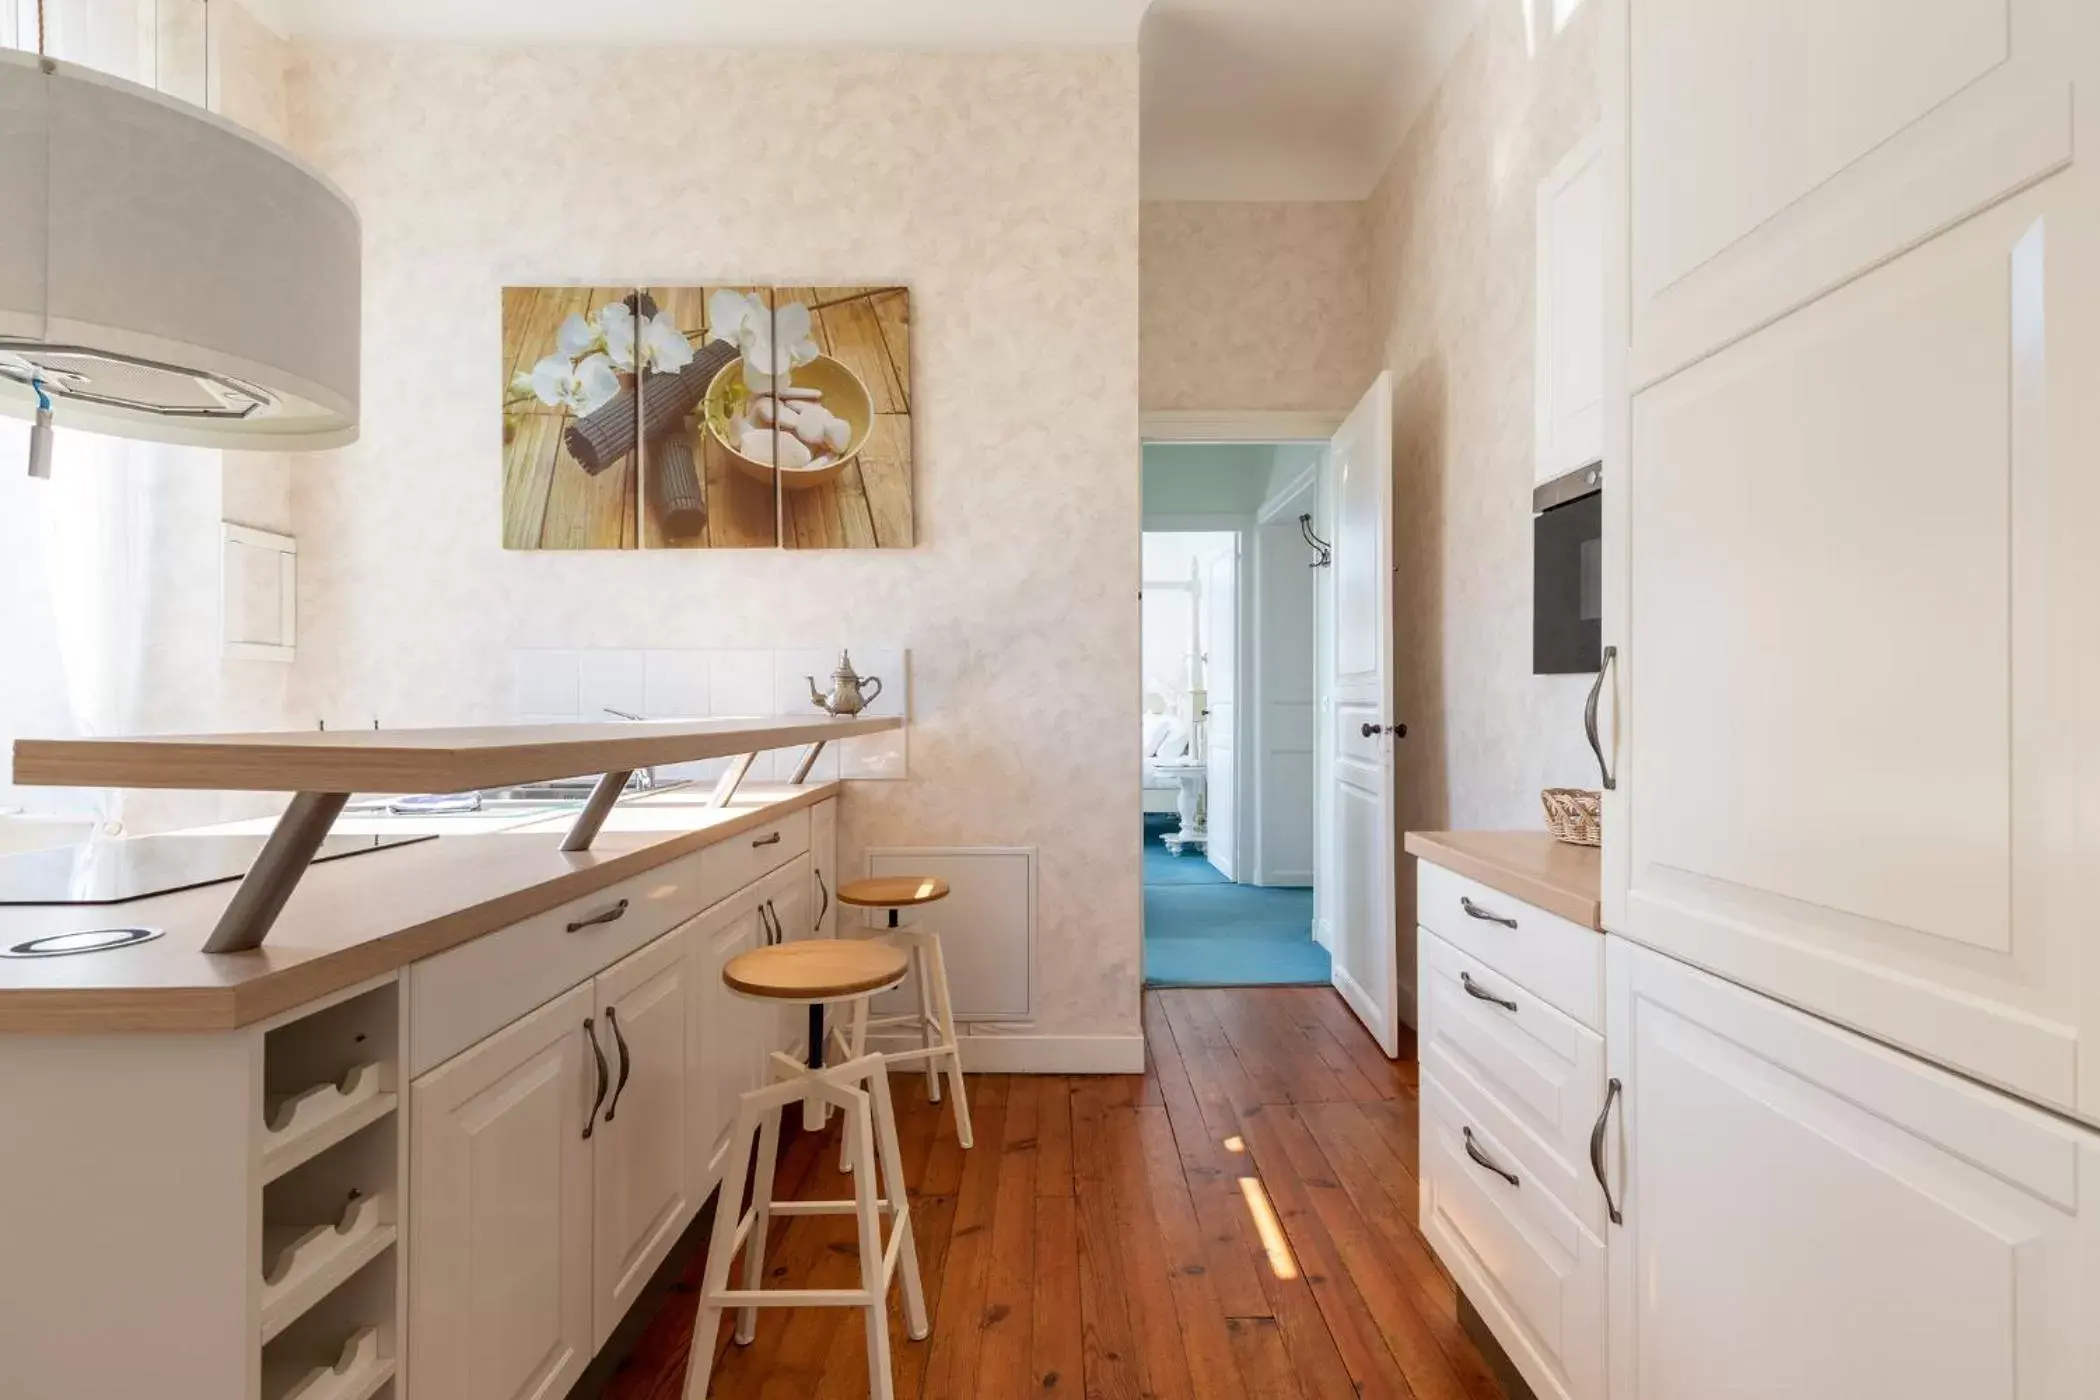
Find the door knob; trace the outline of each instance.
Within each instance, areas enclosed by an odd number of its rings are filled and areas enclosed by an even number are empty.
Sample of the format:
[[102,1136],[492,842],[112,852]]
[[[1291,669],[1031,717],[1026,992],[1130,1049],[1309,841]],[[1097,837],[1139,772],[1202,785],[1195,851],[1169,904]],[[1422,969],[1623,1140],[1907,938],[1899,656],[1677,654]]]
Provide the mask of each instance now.
[[[1366,738],[1374,737],[1385,731],[1385,727],[1374,723],[1363,723],[1360,727],[1362,736]],[[1404,723],[1391,726],[1390,731],[1396,739],[1405,738],[1407,734],[1407,727]]]

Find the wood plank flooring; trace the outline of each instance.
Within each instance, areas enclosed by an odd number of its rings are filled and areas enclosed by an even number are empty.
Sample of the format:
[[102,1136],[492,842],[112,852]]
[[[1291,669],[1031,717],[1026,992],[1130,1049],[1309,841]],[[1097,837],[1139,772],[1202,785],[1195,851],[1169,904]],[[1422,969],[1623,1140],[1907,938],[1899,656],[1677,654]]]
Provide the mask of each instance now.
[[[1412,1057],[1388,1063],[1328,988],[1170,989],[1146,994],[1147,1072],[1123,1077],[972,1076],[976,1148],[960,1150],[947,1106],[928,1104],[922,1075],[892,1077],[933,1335],[909,1342],[893,1289],[891,1310],[897,1396],[928,1400],[1077,1395],[1096,1400],[1318,1400],[1349,1396],[1500,1400],[1503,1394],[1459,1325],[1453,1286],[1416,1231],[1416,1074]],[[729,1345],[726,1320],[711,1394],[719,1399],[866,1395],[863,1329],[851,1309],[764,1310],[751,1347]],[[697,1261],[604,1392],[617,1400],[679,1400],[692,1324]],[[851,1218],[807,1217],[774,1223],[767,1286],[851,1287],[857,1269]],[[805,1198],[849,1196],[833,1132],[800,1135],[782,1153],[778,1179],[787,1194]]]

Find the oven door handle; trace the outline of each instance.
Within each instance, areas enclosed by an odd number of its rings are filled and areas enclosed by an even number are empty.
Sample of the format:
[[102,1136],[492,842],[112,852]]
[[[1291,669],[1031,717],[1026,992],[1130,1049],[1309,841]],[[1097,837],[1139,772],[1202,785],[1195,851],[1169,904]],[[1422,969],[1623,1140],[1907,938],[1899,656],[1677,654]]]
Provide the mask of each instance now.
[[1616,790],[1616,777],[1606,758],[1600,736],[1598,711],[1600,698],[1606,677],[1615,664],[1617,646],[1605,646],[1602,650],[1600,668],[1586,701],[1584,719],[1587,738],[1600,768],[1602,787],[1606,790]]

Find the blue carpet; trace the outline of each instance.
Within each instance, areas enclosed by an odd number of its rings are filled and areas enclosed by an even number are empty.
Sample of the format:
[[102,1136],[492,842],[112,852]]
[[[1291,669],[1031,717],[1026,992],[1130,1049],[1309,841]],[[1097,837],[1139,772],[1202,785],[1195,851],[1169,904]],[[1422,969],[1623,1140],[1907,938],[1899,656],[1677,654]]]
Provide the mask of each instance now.
[[1177,825],[1175,819],[1147,814],[1144,828],[1145,983],[1152,986],[1325,985],[1332,979],[1328,952],[1311,939],[1312,893],[1310,889],[1247,886],[1231,883],[1199,854],[1176,857],[1159,844],[1159,834]]

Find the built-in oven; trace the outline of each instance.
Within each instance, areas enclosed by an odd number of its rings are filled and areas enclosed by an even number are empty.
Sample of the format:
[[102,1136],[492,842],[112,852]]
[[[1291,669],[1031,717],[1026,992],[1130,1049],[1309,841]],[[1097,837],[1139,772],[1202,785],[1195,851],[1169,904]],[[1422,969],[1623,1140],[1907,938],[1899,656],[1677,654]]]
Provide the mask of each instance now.
[[1601,668],[1602,578],[1601,463],[1594,463],[1539,485],[1534,491],[1533,612],[1533,669],[1535,674],[1591,673]]

